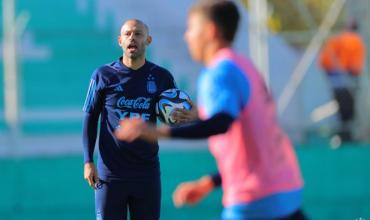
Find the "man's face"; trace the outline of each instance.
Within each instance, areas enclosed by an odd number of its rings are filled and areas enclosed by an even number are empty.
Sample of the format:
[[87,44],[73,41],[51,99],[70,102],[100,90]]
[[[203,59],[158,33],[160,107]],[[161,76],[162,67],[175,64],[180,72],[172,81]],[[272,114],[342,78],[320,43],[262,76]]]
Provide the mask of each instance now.
[[206,25],[206,20],[202,14],[198,12],[191,12],[188,17],[187,28],[187,29],[184,36],[186,42],[188,46],[188,49],[194,61],[203,62],[204,56],[204,49],[207,43],[207,37],[205,33]]
[[149,37],[147,31],[147,30],[143,24],[139,22],[135,21],[128,21],[122,26],[121,30],[121,34],[119,37],[119,44],[122,48],[124,52],[124,55],[132,59],[135,59],[140,57],[145,56],[145,51],[146,47],[151,41],[150,35]]

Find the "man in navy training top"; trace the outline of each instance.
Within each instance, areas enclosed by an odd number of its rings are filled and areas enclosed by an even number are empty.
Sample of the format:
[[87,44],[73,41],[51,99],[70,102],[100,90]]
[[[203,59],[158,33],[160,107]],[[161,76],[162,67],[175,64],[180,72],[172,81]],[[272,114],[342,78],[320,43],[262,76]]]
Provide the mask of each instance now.
[[[119,125],[119,121],[124,118],[141,118],[146,121],[156,123],[155,105],[160,93],[165,90],[176,87],[173,77],[169,71],[150,62],[145,59],[145,50],[152,40],[147,26],[141,20],[127,20],[122,27],[118,42],[123,50],[123,56],[111,63],[100,67],[93,72],[83,110],[85,114],[83,129],[84,171],[84,177],[91,187],[95,188],[96,217],[100,220],[122,220],[127,219],[127,211],[129,210],[131,220],[157,220],[160,216],[161,193],[160,170],[158,154],[158,143],[149,143],[140,139],[130,143],[118,140],[114,135],[114,131]],[[100,117],[99,150],[97,169],[94,164],[93,155],[98,129],[99,115]]]

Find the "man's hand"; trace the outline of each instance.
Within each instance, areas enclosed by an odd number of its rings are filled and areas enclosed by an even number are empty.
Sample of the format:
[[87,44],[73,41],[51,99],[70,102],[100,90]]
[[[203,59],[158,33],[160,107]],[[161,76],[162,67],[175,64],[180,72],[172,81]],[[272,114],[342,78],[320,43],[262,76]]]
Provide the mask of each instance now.
[[185,182],[178,185],[178,186],[173,194],[173,201],[176,207],[181,207],[187,204],[193,205],[197,203],[210,193],[213,189],[214,185],[210,176],[205,176],[200,179],[196,181]]
[[124,141],[131,142],[138,138],[140,138],[149,142],[154,142],[160,137],[167,137],[169,134],[169,127],[165,125],[159,128],[157,128],[153,125],[142,120],[142,119],[138,118],[135,118],[131,119],[124,119],[120,121],[120,126],[115,132],[115,136],[120,140]]
[[89,162],[84,164],[84,178],[92,188],[96,189],[96,184],[100,183],[99,182],[98,173],[96,168],[94,164],[95,163]]
[[198,119],[198,114],[196,106],[189,100],[189,101],[192,106],[191,110],[181,109],[177,108],[171,113],[171,117],[177,122],[180,123],[184,123],[194,121]]

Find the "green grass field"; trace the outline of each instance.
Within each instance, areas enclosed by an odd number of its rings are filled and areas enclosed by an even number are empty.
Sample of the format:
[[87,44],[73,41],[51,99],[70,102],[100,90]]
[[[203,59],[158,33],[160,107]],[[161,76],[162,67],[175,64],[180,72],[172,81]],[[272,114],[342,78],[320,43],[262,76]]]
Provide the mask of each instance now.
[[[87,186],[82,177],[82,156],[61,156],[57,157],[36,157],[24,159],[0,159],[1,176],[0,189],[0,220],[42,220],[51,219],[55,220],[94,219],[93,191]],[[297,151],[305,180],[304,203],[304,211],[313,219],[343,219],[370,218],[370,177],[368,169],[370,165],[370,148],[364,147],[366,145],[348,145],[337,150],[331,150],[324,146],[317,146],[317,143],[311,143],[303,147],[299,146]],[[215,165],[213,158],[205,151],[163,151],[160,155],[161,159],[163,192],[162,207],[162,220],[209,219],[217,219],[222,208],[220,203],[222,190],[218,190],[197,206],[177,209],[172,205],[171,194],[177,184],[185,180],[194,179],[205,173],[214,171]]]

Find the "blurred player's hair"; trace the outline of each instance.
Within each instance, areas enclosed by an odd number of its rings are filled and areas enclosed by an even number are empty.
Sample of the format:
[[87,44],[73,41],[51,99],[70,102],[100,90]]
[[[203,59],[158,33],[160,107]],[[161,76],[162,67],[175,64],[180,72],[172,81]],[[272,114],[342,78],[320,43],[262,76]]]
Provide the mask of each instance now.
[[200,0],[191,7],[189,13],[198,12],[202,13],[205,17],[215,24],[223,39],[230,43],[233,42],[238,26],[240,15],[238,9],[236,5],[233,1],[223,0]]

